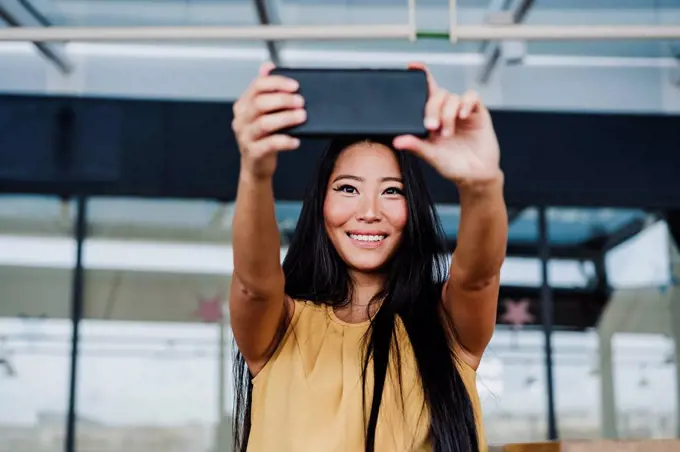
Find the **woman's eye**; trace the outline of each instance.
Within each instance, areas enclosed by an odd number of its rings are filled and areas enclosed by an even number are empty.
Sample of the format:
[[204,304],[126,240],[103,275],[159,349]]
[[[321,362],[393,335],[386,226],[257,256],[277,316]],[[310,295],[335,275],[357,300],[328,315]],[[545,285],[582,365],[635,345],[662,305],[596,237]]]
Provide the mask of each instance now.
[[403,195],[403,190],[400,189],[396,187],[390,187],[385,190],[384,193],[388,195]]
[[334,191],[342,192],[350,194],[354,194],[357,192],[356,188],[350,185],[343,185],[334,189],[336,190]]

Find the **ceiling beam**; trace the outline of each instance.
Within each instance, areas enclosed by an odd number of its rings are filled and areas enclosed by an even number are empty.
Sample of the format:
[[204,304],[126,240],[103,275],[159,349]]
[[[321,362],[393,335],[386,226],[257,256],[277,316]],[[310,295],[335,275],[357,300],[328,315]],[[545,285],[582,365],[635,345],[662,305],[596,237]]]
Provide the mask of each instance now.
[[[0,0],[0,18],[6,22],[10,27],[47,27],[51,25],[47,19],[31,4],[29,0]],[[69,74],[73,69],[73,65],[66,56],[62,48],[59,44],[39,42],[33,42],[39,53],[52,63],[64,74]]]
[[[533,5],[534,0],[517,0],[513,6],[509,5],[513,2],[509,0],[503,0],[501,7],[501,11],[489,13],[487,17],[487,22],[492,24],[501,25],[507,25],[518,24],[522,22]],[[478,77],[478,81],[483,84],[488,83],[494,70],[502,56],[503,50],[503,42],[492,42],[486,41],[483,48],[484,54],[484,59]]]
[[[599,251],[588,248],[578,245],[572,246],[554,245],[550,247],[550,260],[570,260],[585,261],[597,259],[600,254]],[[506,253],[508,257],[534,258],[538,258],[539,254],[539,247],[537,243],[514,243],[510,242],[507,247]],[[447,241],[448,248],[453,252],[457,245],[456,239]]]
[[637,218],[632,220],[606,236],[604,240],[602,249],[605,253],[617,247],[637,235],[649,226],[650,222],[656,222],[659,218]]
[[577,247],[598,254],[604,254],[608,252],[627,241],[642,231],[649,225],[650,219],[646,218],[635,218],[624,224],[617,229],[611,232],[596,233],[587,240],[577,245]]
[[509,207],[507,210],[508,219],[508,223],[511,224],[522,214],[525,209],[524,207]]
[[[264,25],[281,24],[277,5],[272,4],[273,0],[253,0],[253,1],[260,24]],[[272,40],[267,40],[265,43],[271,61],[275,66],[280,66],[281,62],[277,42]]]

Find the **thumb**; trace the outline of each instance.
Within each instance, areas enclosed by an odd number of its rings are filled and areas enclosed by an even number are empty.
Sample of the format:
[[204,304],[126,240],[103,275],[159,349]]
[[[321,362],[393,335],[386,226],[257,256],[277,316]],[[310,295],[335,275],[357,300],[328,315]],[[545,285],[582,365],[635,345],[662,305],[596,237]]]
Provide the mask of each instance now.
[[430,161],[431,151],[431,144],[413,135],[403,135],[395,138],[393,142],[394,147],[399,150],[406,150],[427,161]]

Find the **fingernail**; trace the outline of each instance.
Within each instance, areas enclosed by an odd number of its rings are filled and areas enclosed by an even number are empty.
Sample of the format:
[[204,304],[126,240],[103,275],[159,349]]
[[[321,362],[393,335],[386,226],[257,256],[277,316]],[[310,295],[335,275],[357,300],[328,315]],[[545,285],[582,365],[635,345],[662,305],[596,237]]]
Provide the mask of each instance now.
[[439,123],[437,119],[433,118],[425,118],[424,122],[424,126],[429,129],[436,129],[439,125]]
[[300,95],[295,95],[294,98],[294,105],[298,107],[300,107],[304,105],[304,98]]
[[470,108],[466,106],[465,106],[461,109],[460,113],[460,117],[463,118],[467,118],[470,112]]
[[451,136],[452,134],[452,130],[447,128],[442,130],[442,136],[447,137]]
[[297,110],[296,115],[300,120],[305,120],[307,115],[305,110],[301,109],[302,110]]
[[291,80],[288,84],[289,89],[293,91],[297,90],[299,88],[299,84],[297,81],[293,80]]
[[300,140],[297,138],[293,138],[292,144],[294,145],[292,146],[298,147],[300,144]]

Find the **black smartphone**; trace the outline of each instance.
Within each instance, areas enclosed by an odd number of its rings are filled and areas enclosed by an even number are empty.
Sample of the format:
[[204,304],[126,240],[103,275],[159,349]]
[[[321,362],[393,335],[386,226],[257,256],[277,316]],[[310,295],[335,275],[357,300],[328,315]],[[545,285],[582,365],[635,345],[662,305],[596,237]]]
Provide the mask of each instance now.
[[284,131],[290,135],[299,137],[326,138],[332,136],[394,136],[404,134],[411,134],[422,137],[427,136],[428,132],[424,125],[425,106],[428,96],[427,78],[424,71],[407,69],[369,69],[275,68],[270,74],[280,75],[296,80],[299,84],[299,92],[305,100],[305,107],[307,114],[307,122]]

